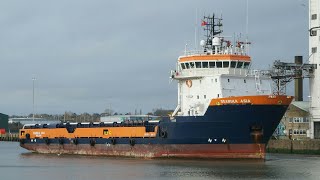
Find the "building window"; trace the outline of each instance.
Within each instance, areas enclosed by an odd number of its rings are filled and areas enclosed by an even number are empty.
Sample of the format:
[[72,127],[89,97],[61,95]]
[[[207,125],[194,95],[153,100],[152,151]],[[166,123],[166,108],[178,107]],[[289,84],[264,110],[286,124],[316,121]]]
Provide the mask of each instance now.
[[316,20],[317,18],[317,14],[312,14],[311,16],[311,20]]
[[289,123],[292,123],[293,122],[293,118],[289,118]]
[[317,51],[317,47],[312,47],[311,51],[312,53],[316,53]]
[[296,135],[306,135],[306,130],[304,129],[294,129],[293,134]]

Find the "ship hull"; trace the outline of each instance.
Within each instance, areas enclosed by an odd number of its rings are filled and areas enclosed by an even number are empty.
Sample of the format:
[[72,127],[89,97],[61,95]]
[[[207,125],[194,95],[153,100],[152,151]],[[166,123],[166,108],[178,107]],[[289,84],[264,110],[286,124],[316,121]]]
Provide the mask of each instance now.
[[89,144],[80,144],[76,145],[72,144],[63,144],[65,145],[53,144],[49,145],[43,144],[31,145],[33,144],[26,144],[21,146],[31,151],[40,153],[57,154],[66,154],[89,155],[111,156],[128,157],[151,158],[201,158],[205,159],[209,158],[230,158],[243,159],[241,158],[250,159],[265,159],[265,144],[177,144],[166,145],[152,144],[139,144],[132,146],[129,144],[120,144],[116,145],[106,144],[99,144],[92,146]]
[[176,116],[175,119],[164,118],[157,123],[150,130],[150,123],[137,125],[122,125],[119,127],[73,127],[73,132],[67,132],[66,127],[49,127],[44,128],[32,127],[29,129],[22,129],[19,134],[30,134],[28,139],[26,135],[22,135],[20,146],[32,151],[42,153],[95,155],[118,156],[150,158],[172,157],[181,158],[251,158],[264,159],[266,146],[292,99],[291,97],[279,96],[279,99],[272,99],[264,97],[267,103],[235,104],[211,104],[203,116]]

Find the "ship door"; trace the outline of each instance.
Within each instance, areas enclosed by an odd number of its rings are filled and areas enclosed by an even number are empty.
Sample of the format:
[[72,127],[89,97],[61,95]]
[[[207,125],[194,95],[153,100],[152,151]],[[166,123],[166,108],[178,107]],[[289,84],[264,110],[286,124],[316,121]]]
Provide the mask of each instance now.
[[263,130],[262,126],[258,125],[254,125],[250,127],[250,134],[252,139],[254,143],[261,143],[263,136]]
[[314,122],[314,139],[320,139],[320,122]]

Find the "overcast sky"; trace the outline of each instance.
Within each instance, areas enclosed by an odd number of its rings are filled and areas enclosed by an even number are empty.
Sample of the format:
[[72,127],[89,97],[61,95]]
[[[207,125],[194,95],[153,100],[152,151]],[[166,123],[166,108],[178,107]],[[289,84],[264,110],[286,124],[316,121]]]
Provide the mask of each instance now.
[[[160,0],[137,0],[131,1],[85,0],[51,1],[37,0],[31,1],[11,0],[9,1],[0,1],[0,59],[1,65],[0,78],[1,82],[0,91],[0,112],[11,115],[24,115],[32,113],[32,77],[36,77],[35,86],[35,112],[61,114],[67,111],[79,113],[100,113],[110,106],[117,112],[132,112],[136,109],[142,109],[143,113],[149,112],[154,108],[167,108],[174,109],[177,103],[177,87],[175,82],[169,83],[169,75],[170,69],[174,69],[177,58],[182,54],[186,43],[194,48],[194,32],[196,20],[196,10],[199,15],[217,13],[223,15],[224,35],[231,36],[235,33],[246,33],[246,0]],[[255,68],[268,69],[275,58],[292,62],[295,55],[303,55],[306,62],[308,50],[308,0],[249,0],[249,37],[252,44],[250,51]]]

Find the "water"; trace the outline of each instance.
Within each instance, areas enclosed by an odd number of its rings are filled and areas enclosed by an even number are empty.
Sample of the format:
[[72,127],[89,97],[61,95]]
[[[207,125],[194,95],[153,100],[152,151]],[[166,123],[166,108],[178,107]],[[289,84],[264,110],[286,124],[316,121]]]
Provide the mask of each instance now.
[[100,157],[65,155],[47,155],[31,153],[19,147],[19,144],[15,142],[0,142],[0,180],[16,180],[20,179],[27,180],[81,180],[88,179],[92,180],[113,179],[129,180],[160,179],[222,179],[320,179],[320,156],[268,154],[266,161],[256,160],[184,160],[180,159],[152,160],[127,158]]

